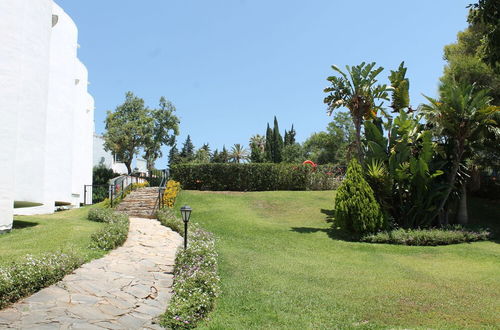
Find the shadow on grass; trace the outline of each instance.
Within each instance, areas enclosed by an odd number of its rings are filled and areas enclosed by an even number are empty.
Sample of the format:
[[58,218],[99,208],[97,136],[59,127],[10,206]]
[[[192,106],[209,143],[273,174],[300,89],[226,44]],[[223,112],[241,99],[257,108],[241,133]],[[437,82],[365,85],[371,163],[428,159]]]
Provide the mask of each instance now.
[[33,227],[38,225],[38,223],[34,222],[18,220],[14,220],[13,225],[13,229],[21,229],[26,228]]
[[331,227],[327,228],[302,227],[292,227],[291,230],[302,234],[309,234],[319,232],[323,232],[327,234],[331,239],[338,240],[348,241],[352,242],[353,241],[357,241],[355,237],[334,225],[335,220],[334,215],[334,210],[322,209],[321,208],[320,212],[326,215],[325,221],[331,225]]

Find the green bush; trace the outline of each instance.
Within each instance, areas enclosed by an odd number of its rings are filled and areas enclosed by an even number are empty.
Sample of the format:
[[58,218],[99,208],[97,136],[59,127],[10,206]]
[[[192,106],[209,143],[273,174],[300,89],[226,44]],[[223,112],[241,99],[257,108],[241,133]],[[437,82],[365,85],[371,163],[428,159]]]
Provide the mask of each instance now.
[[400,229],[389,231],[385,231],[365,236],[361,238],[361,241],[373,243],[383,243],[409,245],[426,246],[446,245],[486,240],[490,237],[490,233],[488,231],[484,230],[477,232],[465,230],[465,229],[459,226],[454,227],[438,229]]
[[59,281],[67,274],[71,272],[82,264],[84,260],[73,253],[49,253],[36,257],[28,254],[22,261],[14,263],[10,265],[0,267],[0,309],[22,298],[32,294],[45,287],[53,284]]
[[335,217],[336,221],[343,229],[355,234],[359,234],[374,233],[384,228],[384,219],[379,205],[375,199],[373,191],[364,178],[362,173],[362,169],[359,163],[356,159],[351,159],[346,176],[338,190],[335,201]]
[[[195,223],[190,223],[188,231],[189,239],[188,249],[181,249],[177,252],[174,270],[174,274],[173,295],[166,312],[161,316],[161,324],[166,327],[174,329],[184,329],[193,328],[214,308],[215,300],[221,290],[219,284],[220,280],[217,274],[217,254],[215,248],[215,240],[212,234],[202,229]],[[183,235],[183,223],[181,219],[177,218],[171,210],[159,210],[157,216],[162,224],[168,226]]]
[[111,209],[96,208],[89,210],[88,219],[92,221],[101,222],[108,224],[91,235],[91,248],[106,250],[111,250],[123,244],[127,239],[129,228],[129,218],[127,214],[115,212]]
[[335,189],[339,182],[339,178],[336,172],[330,172],[326,167],[320,170],[320,166],[315,173],[310,166],[305,165],[262,163],[239,164],[233,163],[210,163],[208,164],[184,164],[172,165],[170,173],[172,179],[181,182],[183,189],[223,191],[262,191],[285,190],[312,190]]

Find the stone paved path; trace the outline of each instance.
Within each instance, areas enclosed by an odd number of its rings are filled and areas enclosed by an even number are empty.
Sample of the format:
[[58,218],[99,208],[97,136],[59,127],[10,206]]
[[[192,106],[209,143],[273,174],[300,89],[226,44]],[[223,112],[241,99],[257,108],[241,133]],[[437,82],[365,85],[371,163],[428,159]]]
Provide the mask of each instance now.
[[0,328],[33,329],[162,329],[158,325],[153,323],[155,317],[164,312],[171,295],[172,275],[176,249],[182,244],[182,239],[178,234],[163,226],[156,220],[131,217],[129,237],[123,246],[111,252],[104,257],[84,265],[58,283],[42,290],[6,309],[0,311]]

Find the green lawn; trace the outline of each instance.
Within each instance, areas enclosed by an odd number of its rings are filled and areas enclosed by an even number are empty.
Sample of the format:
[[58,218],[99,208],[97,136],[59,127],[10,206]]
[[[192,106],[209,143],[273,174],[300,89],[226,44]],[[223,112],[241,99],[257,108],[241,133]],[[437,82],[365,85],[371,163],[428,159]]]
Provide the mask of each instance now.
[[12,261],[18,260],[27,254],[32,254],[36,255],[45,252],[52,252],[71,249],[88,260],[102,256],[104,252],[88,249],[91,234],[99,229],[103,224],[87,220],[88,207],[72,210],[59,212],[49,215],[25,216],[19,216],[15,217],[14,228],[10,233],[6,234],[0,235],[0,265],[8,263]]
[[[219,329],[258,329],[379,328],[496,328],[500,323],[500,244],[493,242],[484,242],[436,247],[413,247],[349,242],[336,239],[328,230],[327,215],[333,206],[334,192],[282,192],[218,193],[183,191],[176,205],[189,204],[193,209],[192,220],[200,223],[217,236],[223,294],[218,300],[216,309],[202,328]],[[491,202],[485,207],[479,203],[482,212],[493,219],[500,220],[500,208]]]

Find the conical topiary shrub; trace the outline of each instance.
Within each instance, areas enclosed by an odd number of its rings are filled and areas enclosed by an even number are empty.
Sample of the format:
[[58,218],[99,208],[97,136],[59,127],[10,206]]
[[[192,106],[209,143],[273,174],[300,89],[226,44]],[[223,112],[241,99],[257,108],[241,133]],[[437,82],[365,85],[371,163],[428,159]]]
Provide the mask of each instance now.
[[383,229],[384,223],[384,219],[379,205],[376,200],[372,189],[363,177],[361,165],[354,157],[349,164],[345,179],[344,179],[337,192],[335,202],[335,218],[337,223],[344,229],[352,233],[359,234],[373,233]]

